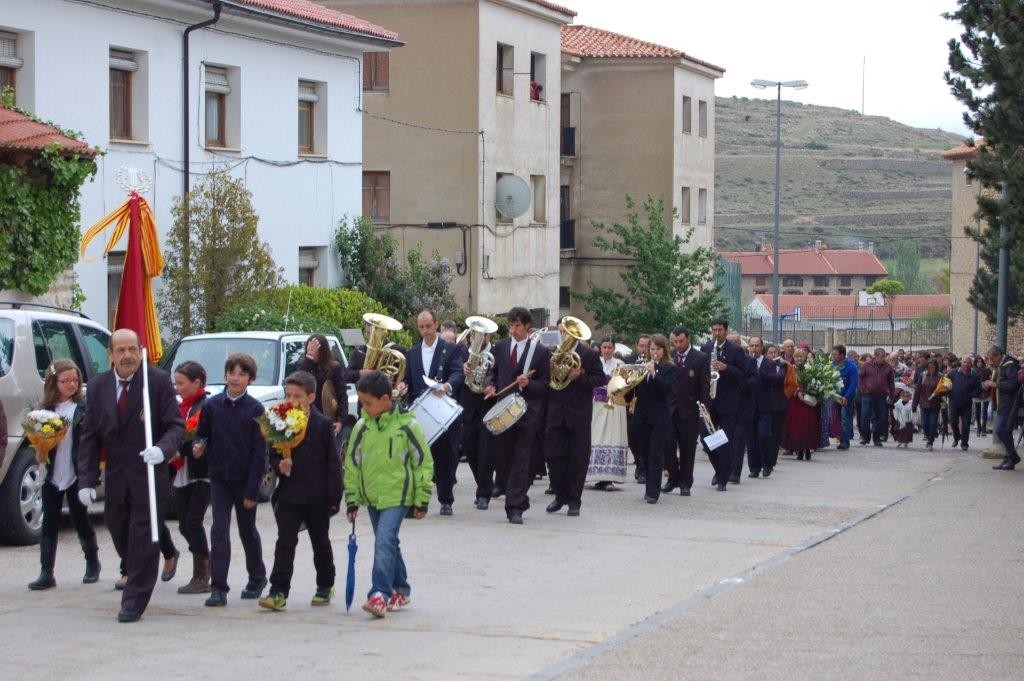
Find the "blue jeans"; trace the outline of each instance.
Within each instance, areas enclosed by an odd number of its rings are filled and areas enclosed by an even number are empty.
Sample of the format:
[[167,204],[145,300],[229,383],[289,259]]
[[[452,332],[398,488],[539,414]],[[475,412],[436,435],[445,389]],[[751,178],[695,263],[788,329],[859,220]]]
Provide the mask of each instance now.
[[887,396],[862,395],[862,419],[864,423],[864,431],[861,438],[866,441],[873,436],[874,443],[878,444],[882,442],[886,434],[886,422],[888,411]]
[[937,436],[939,413],[939,409],[927,409],[921,408],[921,416],[922,428],[927,444],[933,444]]
[[841,405],[841,436],[840,440],[842,445],[848,446],[853,436],[853,429],[854,401],[852,397],[847,400],[846,405]]
[[408,511],[408,506],[398,506],[380,510],[371,506],[366,508],[375,534],[374,549],[374,561],[372,571],[372,584],[368,594],[368,598],[376,592],[381,592],[386,599],[396,592],[409,596],[412,588],[408,585],[406,568],[400,549],[398,536],[401,524]]

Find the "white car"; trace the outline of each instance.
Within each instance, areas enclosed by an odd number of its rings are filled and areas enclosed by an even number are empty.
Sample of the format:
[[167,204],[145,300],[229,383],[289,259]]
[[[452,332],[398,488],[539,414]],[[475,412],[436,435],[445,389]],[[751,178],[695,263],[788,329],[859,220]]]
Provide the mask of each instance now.
[[[284,398],[284,379],[294,371],[305,354],[305,346],[310,333],[267,331],[249,331],[245,332],[225,332],[193,335],[182,338],[165,354],[160,367],[169,373],[181,363],[189,360],[199,362],[207,371],[207,389],[212,395],[221,392],[225,388],[223,367],[228,356],[235,353],[247,353],[255,359],[257,366],[257,377],[248,388],[249,394],[264,403],[272,403]],[[327,335],[332,354],[344,367],[348,366],[342,345],[335,336]],[[276,483],[273,474],[268,472],[260,489],[261,500],[268,500]],[[350,384],[348,390],[348,413],[356,415],[360,412],[354,385]]]

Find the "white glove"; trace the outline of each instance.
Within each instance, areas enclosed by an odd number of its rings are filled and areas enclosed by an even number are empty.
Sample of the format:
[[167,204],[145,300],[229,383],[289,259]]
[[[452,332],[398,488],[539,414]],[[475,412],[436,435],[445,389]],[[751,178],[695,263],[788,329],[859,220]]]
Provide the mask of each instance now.
[[78,498],[83,506],[87,507],[97,499],[95,489],[91,488],[83,488],[78,490]]
[[164,455],[161,449],[155,445],[140,452],[140,455],[146,464],[155,465],[160,464],[164,462]]

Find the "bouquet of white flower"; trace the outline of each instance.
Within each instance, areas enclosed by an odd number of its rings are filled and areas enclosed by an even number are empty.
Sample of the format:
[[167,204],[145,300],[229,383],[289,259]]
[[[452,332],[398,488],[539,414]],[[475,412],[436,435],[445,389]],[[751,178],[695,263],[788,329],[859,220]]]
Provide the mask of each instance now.
[[803,366],[798,368],[797,373],[801,387],[805,394],[821,399],[827,399],[838,396],[842,389],[843,385],[842,379],[838,369],[826,353],[811,354]]
[[52,410],[36,409],[23,414],[21,423],[25,436],[37,451],[37,462],[42,465],[50,463],[49,456],[50,451],[57,446],[67,433],[70,423]]

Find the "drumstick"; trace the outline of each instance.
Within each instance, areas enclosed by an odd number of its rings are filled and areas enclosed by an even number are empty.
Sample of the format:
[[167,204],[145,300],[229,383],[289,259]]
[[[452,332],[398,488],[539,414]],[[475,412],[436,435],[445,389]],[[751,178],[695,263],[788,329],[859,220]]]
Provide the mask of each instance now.
[[[516,385],[518,381],[514,381],[497,392],[496,392],[486,399],[491,399],[497,397],[501,395]],[[526,373],[521,375],[528,377],[534,373],[535,369],[529,369]]]

